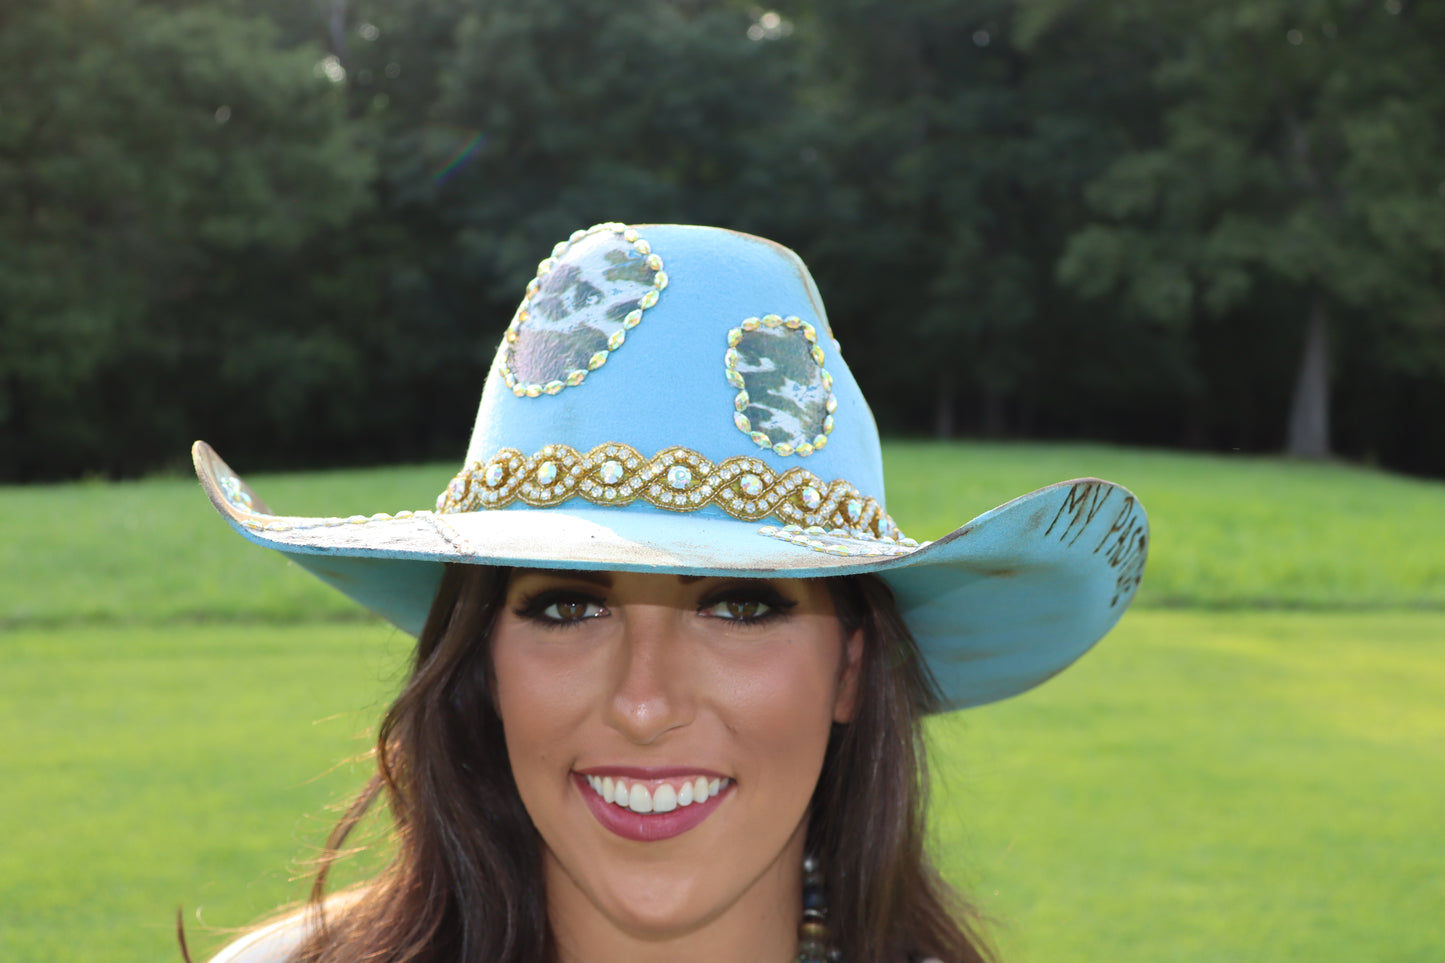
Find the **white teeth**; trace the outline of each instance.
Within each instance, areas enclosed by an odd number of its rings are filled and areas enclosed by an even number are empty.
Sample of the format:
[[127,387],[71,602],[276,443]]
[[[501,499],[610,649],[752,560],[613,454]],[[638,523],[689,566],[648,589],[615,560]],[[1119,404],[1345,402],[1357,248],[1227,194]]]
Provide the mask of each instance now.
[[677,786],[663,781],[654,792],[640,782],[629,785],[624,779],[589,775],[585,777],[588,784],[600,797],[608,802],[640,814],[670,812],[677,808],[702,803],[717,795],[731,784],[731,779],[699,776]]

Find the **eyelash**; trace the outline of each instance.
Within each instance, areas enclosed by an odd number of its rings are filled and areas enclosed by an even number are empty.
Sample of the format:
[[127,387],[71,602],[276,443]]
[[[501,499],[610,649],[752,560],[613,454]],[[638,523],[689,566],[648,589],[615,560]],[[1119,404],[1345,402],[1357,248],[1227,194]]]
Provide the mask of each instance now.
[[[545,627],[557,629],[572,629],[591,619],[607,614],[605,599],[579,591],[561,589],[544,591],[522,598],[514,610],[516,615]],[[742,617],[710,616],[735,627],[753,627],[782,617],[797,604],[772,590],[756,589],[726,589],[706,599],[699,605],[698,612],[702,614],[727,603],[757,603],[767,609],[760,614]],[[582,603],[584,607],[596,605],[599,613],[569,619],[555,617],[545,614],[547,609],[562,603]]]
[[[577,627],[583,622],[607,612],[604,599],[574,590],[550,590],[522,598],[514,611],[516,615],[546,627],[558,629],[569,629]],[[595,615],[586,615],[574,619],[558,618],[545,614],[547,609],[561,603],[581,603],[585,606],[597,606],[600,611]]]

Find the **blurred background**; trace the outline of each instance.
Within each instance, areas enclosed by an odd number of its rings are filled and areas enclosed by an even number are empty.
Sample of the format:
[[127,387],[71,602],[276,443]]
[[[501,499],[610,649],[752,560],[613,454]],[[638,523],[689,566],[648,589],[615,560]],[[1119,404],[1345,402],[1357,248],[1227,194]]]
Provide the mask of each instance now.
[[1332,455],[1415,473],[1444,476],[1445,376],[1445,9],[1411,0],[800,0],[763,8],[745,0],[466,0],[4,0],[0,27],[0,482],[132,476],[185,467],[188,442],[203,436],[245,469],[457,458],[492,351],[538,259],[574,230],[602,220],[703,222],[761,234],[795,247],[813,269],[832,314],[887,435],[1096,440],[1207,450]]
[[[336,809],[364,782],[376,721],[404,678],[412,642],[274,554],[243,543],[211,510],[189,471],[189,443],[205,437],[282,513],[342,516],[427,507],[457,469],[492,353],[539,260],[573,231],[599,221],[706,223],[754,232],[789,244],[809,263],[883,430],[890,512],[911,536],[931,539],[1020,492],[1089,473],[1127,484],[1150,510],[1153,544],[1142,590],[1116,632],[1074,668],[1021,699],[929,720],[931,850],[944,873],[982,906],[1008,963],[1438,963],[1445,954],[1445,83],[1445,4],[1382,0],[532,0],[0,0],[0,772],[0,961],[178,960],[173,915],[181,905],[198,960],[283,902],[298,900]],[[363,878],[389,851],[380,827],[343,880]]]

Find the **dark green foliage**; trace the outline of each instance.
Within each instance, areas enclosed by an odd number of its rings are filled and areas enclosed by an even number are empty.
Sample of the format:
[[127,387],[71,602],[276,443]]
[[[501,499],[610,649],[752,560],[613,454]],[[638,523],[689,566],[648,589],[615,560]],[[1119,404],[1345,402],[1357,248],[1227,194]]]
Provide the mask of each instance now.
[[12,0],[0,8],[0,480],[138,473],[180,462],[191,438],[204,435],[244,467],[455,458],[466,435],[483,375],[538,259],[575,229],[600,221],[709,223],[760,233],[799,249],[818,277],[837,334],[886,431],[1071,437],[1253,450],[1284,447],[1307,318],[1320,316],[1329,358],[1307,380],[1331,405],[1334,450],[1416,471],[1445,473],[1445,420],[1418,417],[1445,402],[1445,89],[1433,82],[1445,21],[1437,7],[1408,0],[1101,0],[790,0],[769,13],[735,0],[646,0],[611,6],[583,0]]

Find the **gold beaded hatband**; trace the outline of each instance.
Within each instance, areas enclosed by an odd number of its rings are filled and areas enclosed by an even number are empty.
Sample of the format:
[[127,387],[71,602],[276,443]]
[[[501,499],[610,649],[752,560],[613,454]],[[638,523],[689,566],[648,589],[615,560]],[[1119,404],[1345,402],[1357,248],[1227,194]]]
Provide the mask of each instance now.
[[625,507],[639,498],[660,509],[689,513],[713,504],[735,518],[749,522],[772,518],[786,525],[891,542],[912,548],[918,543],[903,536],[879,503],[843,479],[826,482],[804,468],[793,468],[779,475],[760,459],[736,455],[715,463],[691,449],[674,445],[647,459],[630,445],[615,442],[598,445],[584,454],[565,444],[548,445],[530,457],[513,448],[503,448],[484,461],[474,461],[460,471],[437,500],[436,511],[443,514],[502,508],[518,501],[534,507],[552,507],[579,497],[600,506]]

